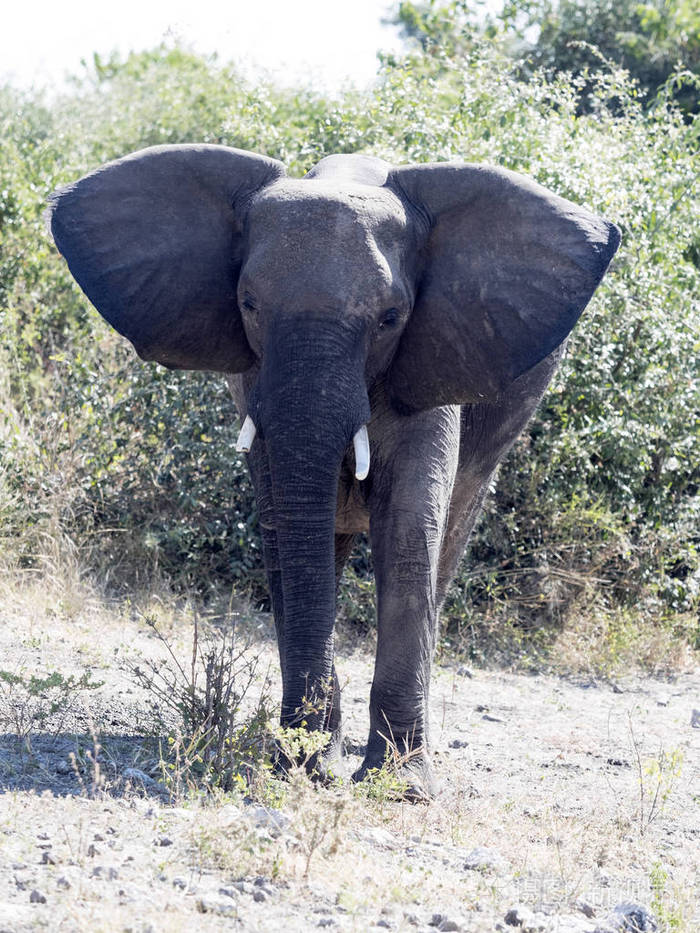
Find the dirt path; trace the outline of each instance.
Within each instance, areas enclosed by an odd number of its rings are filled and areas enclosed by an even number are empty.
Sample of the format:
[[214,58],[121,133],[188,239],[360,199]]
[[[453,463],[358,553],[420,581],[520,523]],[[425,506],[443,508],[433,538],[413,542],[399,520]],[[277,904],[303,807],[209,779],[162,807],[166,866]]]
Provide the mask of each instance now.
[[[404,805],[384,799],[381,785],[368,797],[349,787],[322,790],[297,780],[264,806],[231,796],[208,802],[194,796],[171,803],[160,788],[156,760],[139,735],[150,701],[123,670],[126,659],[164,657],[163,644],[124,610],[88,604],[68,610],[41,604],[28,608],[26,599],[0,612],[0,669],[14,674],[59,671],[64,680],[90,667],[100,688],[65,690],[63,707],[41,722],[41,708],[5,680],[0,706],[0,931],[51,930],[306,930],[317,927],[341,930],[536,930],[581,933],[638,928],[689,931],[700,929],[700,722],[692,711],[700,708],[700,673],[685,672],[669,683],[632,676],[611,684],[441,667],[433,678],[433,742],[442,791],[431,805]],[[367,653],[346,651],[339,660],[349,751],[358,753],[366,737],[371,660]],[[249,628],[261,682],[276,663],[267,621]],[[184,653],[188,628],[172,621],[170,632]],[[18,727],[31,731],[31,749],[16,742]]]

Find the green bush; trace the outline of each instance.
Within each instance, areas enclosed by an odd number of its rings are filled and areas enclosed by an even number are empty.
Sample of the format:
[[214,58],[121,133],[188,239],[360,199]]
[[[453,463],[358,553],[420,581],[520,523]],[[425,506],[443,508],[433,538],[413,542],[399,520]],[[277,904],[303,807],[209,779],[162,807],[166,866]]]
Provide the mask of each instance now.
[[[260,595],[264,589],[252,493],[245,468],[233,448],[236,415],[220,378],[172,372],[141,363],[88,305],[43,231],[41,215],[50,190],[113,157],[153,143],[201,140],[252,149],[284,160],[297,176],[331,151],[364,151],[398,162],[460,158],[497,164],[530,174],[553,190],[608,216],[623,227],[624,242],[610,273],[571,339],[569,353],[542,406],[502,469],[446,611],[458,627],[496,614],[525,625],[569,622],[584,604],[605,610],[630,604],[652,619],[696,612],[699,603],[700,353],[698,178],[698,121],[686,122],[671,101],[645,111],[626,72],[620,69],[586,78],[587,113],[579,112],[583,79],[523,77],[495,42],[471,37],[470,42],[386,59],[376,88],[326,100],[307,89],[283,90],[268,84],[252,87],[230,66],[170,46],[94,64],[68,93],[48,101],[39,94],[0,89],[0,528],[5,566],[41,566],[49,539],[77,549],[84,567],[110,572],[113,585],[126,585],[157,570],[178,585],[211,588],[234,585]],[[367,586],[361,570],[344,590],[343,611],[367,619]],[[366,553],[353,566],[367,567]]]

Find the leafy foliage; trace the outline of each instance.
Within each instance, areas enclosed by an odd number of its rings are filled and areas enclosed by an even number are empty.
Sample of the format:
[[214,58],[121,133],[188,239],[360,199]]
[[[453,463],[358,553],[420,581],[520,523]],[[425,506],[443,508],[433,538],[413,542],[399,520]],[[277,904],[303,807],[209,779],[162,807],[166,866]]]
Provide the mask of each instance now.
[[[235,415],[225,387],[213,376],[166,371],[140,362],[89,307],[44,233],[41,216],[49,191],[112,157],[157,142],[207,141],[242,147],[283,159],[297,176],[328,153],[365,151],[396,162],[465,158],[514,168],[621,224],[625,240],[612,269],[571,340],[569,353],[544,403],[503,468],[446,611],[457,630],[500,616],[523,625],[566,622],[581,612],[629,606],[651,618],[685,618],[697,610],[700,587],[700,476],[698,126],[668,95],[646,109],[626,71],[613,65],[577,78],[534,71],[526,79],[500,39],[462,30],[464,43],[436,39],[401,57],[386,57],[376,88],[326,100],[306,88],[287,90],[245,82],[234,68],[174,46],[94,63],[68,93],[48,100],[40,94],[0,88],[0,535],[4,566],[40,568],[67,547],[119,587],[160,572],[175,584],[207,589],[235,585],[261,597],[264,587],[252,492],[243,463],[234,450]],[[344,591],[345,613],[366,616],[367,589],[362,572]],[[366,553],[354,565],[368,566]]]
[[626,68],[637,81],[645,97],[653,97],[658,90],[665,87],[673,75],[686,71],[686,77],[669,89],[683,110],[690,114],[700,112],[700,8],[691,0],[653,0],[645,3],[634,0],[563,0],[555,3],[550,0],[535,0],[524,5],[529,25],[538,29],[537,40],[526,50],[530,60],[535,66],[558,72],[581,74],[599,70],[601,56]]
[[[545,70],[549,75],[565,74],[582,79],[611,66],[623,66],[637,83],[643,98],[651,102],[659,92],[671,95],[686,114],[696,114],[700,108],[700,11],[692,0],[581,0],[505,0],[497,14],[482,11],[484,4],[477,0],[402,0],[389,21],[395,24],[407,42],[417,44],[425,54],[455,56],[468,54],[480,37],[497,42],[522,69],[524,77],[532,75],[533,70]],[[584,111],[592,105],[587,92],[579,97],[579,107]],[[586,80],[586,90],[591,91],[594,85]]]
[[12,671],[0,669],[0,730],[10,732],[15,735],[17,742],[31,752],[31,738],[33,733],[50,728],[53,734],[58,734],[75,705],[79,694],[87,690],[99,689],[104,682],[93,680],[90,670],[79,676],[72,675],[64,676],[61,672],[54,670],[42,675],[27,672],[23,669]]

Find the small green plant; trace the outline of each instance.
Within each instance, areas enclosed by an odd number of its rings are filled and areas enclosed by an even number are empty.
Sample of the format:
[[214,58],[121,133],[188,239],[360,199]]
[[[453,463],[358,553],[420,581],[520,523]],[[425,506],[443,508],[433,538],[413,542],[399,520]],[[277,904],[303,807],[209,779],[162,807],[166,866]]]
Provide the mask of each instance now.
[[[406,775],[410,768],[411,759],[421,754],[422,750],[408,751],[401,752],[393,738],[387,739],[383,736],[387,744],[384,760],[382,767],[369,769],[365,778],[357,786],[359,794],[381,804],[399,801],[413,796],[409,780]],[[418,794],[414,799],[420,799]]]
[[[202,634],[199,620],[195,617],[189,667],[182,664],[169,641],[158,629],[153,617],[146,620],[167,650],[167,658],[160,661],[146,660],[142,665],[133,665],[130,669],[136,682],[153,696],[157,725],[168,732],[165,742],[160,744],[160,764],[163,782],[174,797],[193,790],[245,791],[255,780],[260,771],[269,768],[269,752],[271,745],[267,691],[268,679],[264,679],[261,692],[252,704],[245,702],[257,679],[257,663],[248,656],[246,644],[239,644],[234,625]],[[168,727],[163,719],[175,717],[176,727]]]
[[681,931],[685,928],[683,915],[680,906],[669,903],[668,885],[669,875],[659,860],[652,865],[649,875],[649,880],[652,893],[651,910],[660,923],[662,929],[671,933],[675,931]]
[[93,681],[91,672],[87,671],[79,676],[70,675],[65,676],[59,671],[50,671],[44,675],[28,674],[23,668],[18,671],[0,670],[0,729],[12,732],[17,738],[19,744],[31,754],[31,736],[33,732],[49,730],[54,736],[61,732],[67,716],[83,691],[96,689],[102,686],[103,681]]
[[380,804],[393,803],[403,798],[408,787],[408,782],[399,776],[391,761],[388,759],[382,767],[369,769],[365,778],[355,786],[358,797],[374,801]]
[[313,768],[313,764],[317,757],[327,746],[330,738],[330,734],[321,730],[309,731],[306,722],[302,721],[298,727],[288,727],[278,726],[273,732],[279,752],[287,762],[292,763],[292,769],[307,771]]
[[639,798],[637,820],[640,834],[644,834],[655,820],[663,813],[682,772],[684,757],[683,753],[678,747],[667,752],[661,747],[654,758],[643,758],[641,745],[634,732],[631,716],[628,717],[628,726],[637,772]]

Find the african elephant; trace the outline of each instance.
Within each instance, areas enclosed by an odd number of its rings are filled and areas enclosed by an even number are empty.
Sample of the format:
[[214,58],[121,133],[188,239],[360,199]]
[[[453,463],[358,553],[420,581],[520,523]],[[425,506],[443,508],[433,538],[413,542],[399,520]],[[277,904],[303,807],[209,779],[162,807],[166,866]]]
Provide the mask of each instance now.
[[406,752],[412,794],[431,794],[435,786],[428,755],[428,691],[438,612],[495,468],[529,420],[561,356],[563,343],[595,290],[620,242],[617,227],[516,173],[499,168],[454,162],[395,166],[363,155],[336,155],[323,159],[303,179],[288,178],[279,160],[213,144],[152,147],[109,163],[52,196],[51,231],[76,280],[103,316],[147,359],[175,368],[210,370],[226,374],[244,424],[238,447],[246,451],[255,487],[282,672],[282,724],[305,721],[332,734],[320,770],[332,768],[341,754],[340,691],[332,657],[337,581],[357,533],[369,531],[377,585],[378,638],[366,754],[356,780],[383,763],[388,740]]

